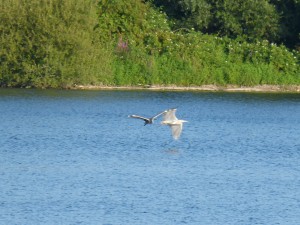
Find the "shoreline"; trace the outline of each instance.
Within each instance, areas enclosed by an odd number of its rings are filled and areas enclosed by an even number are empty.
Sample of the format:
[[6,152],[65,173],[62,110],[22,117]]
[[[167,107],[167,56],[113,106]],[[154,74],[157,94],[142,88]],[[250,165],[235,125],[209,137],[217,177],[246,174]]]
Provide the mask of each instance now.
[[70,89],[79,90],[139,90],[162,91],[187,91],[220,92],[253,92],[258,93],[256,92],[267,93],[300,93],[300,85],[262,85],[247,87],[249,86],[243,86],[231,85],[223,86],[213,85],[191,86],[186,87],[173,85],[168,86],[152,85],[125,86],[116,86],[94,85],[76,85]]

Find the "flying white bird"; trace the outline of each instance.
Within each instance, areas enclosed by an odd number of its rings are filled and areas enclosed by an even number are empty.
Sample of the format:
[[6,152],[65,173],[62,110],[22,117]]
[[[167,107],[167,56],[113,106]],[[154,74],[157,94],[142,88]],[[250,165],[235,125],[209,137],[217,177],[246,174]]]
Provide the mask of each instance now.
[[148,124],[153,124],[155,119],[161,115],[167,112],[167,110],[164,111],[150,118],[143,117],[138,115],[129,115],[128,117],[140,119],[144,120],[144,126]]
[[176,140],[180,137],[182,131],[183,123],[189,121],[184,120],[180,120],[175,116],[176,108],[172,109],[170,109],[163,112],[163,120],[161,123],[161,124],[170,126],[172,133],[173,138]]

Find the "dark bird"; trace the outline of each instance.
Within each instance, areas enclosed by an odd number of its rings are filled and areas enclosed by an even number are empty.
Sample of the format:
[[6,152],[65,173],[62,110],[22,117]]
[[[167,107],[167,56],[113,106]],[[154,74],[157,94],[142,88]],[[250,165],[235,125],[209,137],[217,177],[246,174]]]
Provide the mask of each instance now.
[[139,119],[144,120],[144,126],[148,124],[153,124],[155,119],[161,115],[167,112],[166,110],[150,118],[143,117],[138,115],[130,115],[127,117],[135,118]]

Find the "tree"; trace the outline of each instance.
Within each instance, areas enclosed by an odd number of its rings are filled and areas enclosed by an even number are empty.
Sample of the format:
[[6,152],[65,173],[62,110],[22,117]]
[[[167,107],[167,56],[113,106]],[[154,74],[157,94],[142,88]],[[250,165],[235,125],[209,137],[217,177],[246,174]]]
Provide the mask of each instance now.
[[211,34],[218,34],[222,36],[228,36],[232,38],[243,37],[251,41],[264,39],[268,39],[270,41],[275,41],[278,39],[279,21],[279,16],[274,5],[270,4],[268,0],[179,0],[154,0],[154,3],[164,9],[169,17],[176,22],[172,29],[185,28],[194,28],[198,31],[205,32]]
[[212,17],[211,12],[211,4],[206,0],[184,0],[180,1],[176,0],[154,0],[154,3],[158,6],[163,8],[171,19],[173,19],[173,29],[185,28],[190,29],[194,29],[200,31],[205,31],[208,27],[211,22]]
[[215,5],[214,20],[215,22],[213,23],[212,30],[218,31],[221,35],[225,35],[230,37],[235,38],[239,36],[243,36],[247,39],[251,41],[266,39],[272,42],[276,41],[278,39],[279,21],[279,16],[274,6],[266,0],[224,0],[222,1],[218,0],[213,1]]
[[279,33],[280,37],[280,41],[284,43],[288,46],[290,47],[294,47],[296,45],[300,45],[300,0],[271,0],[270,2],[275,6],[280,16],[280,27]]

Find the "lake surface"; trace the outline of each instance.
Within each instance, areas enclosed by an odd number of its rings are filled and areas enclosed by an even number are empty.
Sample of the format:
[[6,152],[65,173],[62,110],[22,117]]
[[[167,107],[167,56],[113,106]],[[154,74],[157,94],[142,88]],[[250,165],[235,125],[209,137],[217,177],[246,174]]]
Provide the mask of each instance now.
[[[42,224],[137,225],[210,224],[214,225],[237,224],[300,224],[300,94],[270,94],[138,91],[80,91],[0,89],[0,225],[29,225]],[[126,117],[131,113],[150,117],[164,109],[178,107],[177,118],[188,120],[178,141],[173,140],[169,127],[160,125],[159,119],[155,124],[143,126],[143,121]]]

